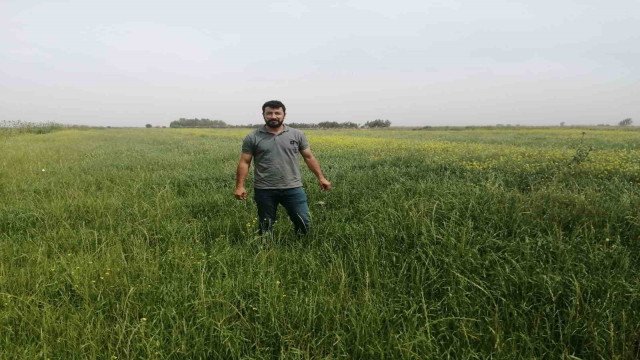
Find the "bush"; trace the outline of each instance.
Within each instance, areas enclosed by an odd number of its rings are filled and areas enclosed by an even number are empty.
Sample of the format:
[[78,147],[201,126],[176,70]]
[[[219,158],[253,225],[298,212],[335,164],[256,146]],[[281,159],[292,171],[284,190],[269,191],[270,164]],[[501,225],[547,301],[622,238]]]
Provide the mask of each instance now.
[[619,126],[631,126],[633,122],[631,118],[628,118],[623,120],[618,123]]
[[365,122],[364,127],[366,128],[385,127],[390,127],[391,123],[389,120],[375,119],[377,120]]
[[64,125],[52,122],[42,123],[34,123],[17,120],[18,121],[4,121],[0,122],[0,134],[5,135],[13,135],[30,133],[35,134],[44,134],[52,132],[56,130],[61,130],[65,128]]
[[199,119],[197,118],[191,119],[181,118],[178,120],[170,122],[170,127],[173,128],[221,128],[229,126],[222,120]]

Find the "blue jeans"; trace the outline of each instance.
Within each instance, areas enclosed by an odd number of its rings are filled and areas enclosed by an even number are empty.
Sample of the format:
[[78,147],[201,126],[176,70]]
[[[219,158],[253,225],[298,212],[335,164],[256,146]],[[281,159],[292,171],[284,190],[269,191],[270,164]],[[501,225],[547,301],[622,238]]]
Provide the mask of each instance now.
[[296,188],[282,189],[254,189],[255,193],[254,198],[257,204],[260,233],[271,233],[273,228],[273,224],[276,220],[276,213],[278,204],[282,204],[286,210],[290,219],[293,222],[296,234],[301,235],[305,235],[309,232],[311,224],[309,214],[309,209],[306,194],[301,186]]

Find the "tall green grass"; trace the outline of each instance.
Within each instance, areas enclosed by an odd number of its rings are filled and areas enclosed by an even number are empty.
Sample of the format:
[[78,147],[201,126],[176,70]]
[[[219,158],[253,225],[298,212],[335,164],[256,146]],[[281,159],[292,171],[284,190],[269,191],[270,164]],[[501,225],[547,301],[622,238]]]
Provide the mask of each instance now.
[[38,123],[27,122],[18,120],[19,121],[0,121],[0,138],[5,137],[16,135],[25,134],[44,134],[52,132],[58,130],[62,130],[65,126],[54,122]]
[[[432,141],[518,145],[573,150],[582,135],[561,130],[537,141],[520,141],[524,134],[512,131],[489,134],[482,132],[307,131],[311,145],[334,189],[322,194],[311,173],[303,172],[312,213],[313,229],[311,236],[297,240],[285,215],[281,213],[273,238],[261,239],[255,233],[255,204],[233,199],[234,174],[244,130],[196,130],[142,129],[138,130],[68,131],[7,137],[0,145],[0,359],[52,359],[283,358],[438,359],[443,358],[634,359],[640,357],[640,188],[632,176],[593,176],[566,163],[525,173],[517,168],[470,169],[455,161],[440,161],[411,147]],[[389,153],[383,148],[339,146],[322,142],[326,136],[339,137],[350,145],[365,137],[407,141],[411,146]],[[631,135],[591,140],[596,148],[627,149],[639,144],[638,132]]]

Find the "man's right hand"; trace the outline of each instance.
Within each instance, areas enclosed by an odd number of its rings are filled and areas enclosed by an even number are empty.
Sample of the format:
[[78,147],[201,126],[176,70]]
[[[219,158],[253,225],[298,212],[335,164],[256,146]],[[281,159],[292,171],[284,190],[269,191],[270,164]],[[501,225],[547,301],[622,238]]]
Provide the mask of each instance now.
[[247,196],[247,193],[244,187],[237,187],[234,191],[234,195],[237,200],[246,200]]

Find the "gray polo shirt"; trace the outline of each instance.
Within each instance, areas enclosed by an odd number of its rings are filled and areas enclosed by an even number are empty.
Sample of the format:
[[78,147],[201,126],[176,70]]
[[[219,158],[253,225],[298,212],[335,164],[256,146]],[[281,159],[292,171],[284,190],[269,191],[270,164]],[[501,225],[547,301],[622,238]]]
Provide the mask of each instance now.
[[248,134],[243,141],[242,148],[243,153],[252,155],[254,160],[254,187],[258,189],[282,189],[298,187],[302,186],[301,176],[298,159],[299,152],[310,147],[307,139],[303,132],[297,129],[291,128],[285,125],[283,131],[277,134],[273,134],[266,131],[264,127],[258,129]]

